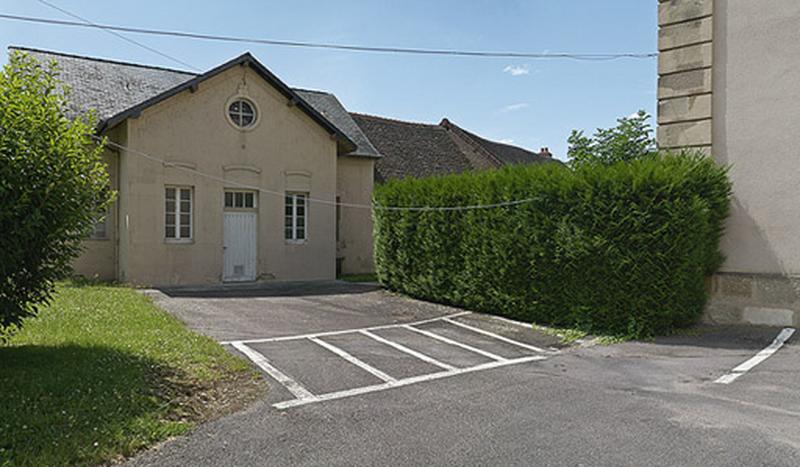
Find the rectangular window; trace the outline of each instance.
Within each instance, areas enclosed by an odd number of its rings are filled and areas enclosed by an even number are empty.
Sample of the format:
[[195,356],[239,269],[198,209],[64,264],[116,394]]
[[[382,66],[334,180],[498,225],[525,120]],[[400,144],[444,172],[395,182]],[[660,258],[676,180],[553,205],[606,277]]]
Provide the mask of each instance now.
[[287,193],[285,197],[285,240],[293,242],[304,242],[307,238],[306,234],[307,226],[307,194],[297,193]]
[[90,238],[98,240],[107,239],[108,237],[108,210],[105,210],[101,215],[101,216],[95,223]]
[[188,241],[192,239],[192,188],[188,187],[165,187],[165,239],[173,241]]
[[256,208],[256,201],[255,193],[251,191],[234,191],[226,190],[224,196],[224,204],[225,208],[244,209],[252,209]]

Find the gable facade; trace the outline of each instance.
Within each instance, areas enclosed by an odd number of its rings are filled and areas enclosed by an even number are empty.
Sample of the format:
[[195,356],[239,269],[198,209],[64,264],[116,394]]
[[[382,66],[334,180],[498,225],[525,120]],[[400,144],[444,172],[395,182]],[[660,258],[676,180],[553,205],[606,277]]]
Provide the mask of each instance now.
[[[308,199],[336,200],[337,143],[327,131],[294,106],[288,106],[284,97],[249,68],[236,66],[204,82],[193,92],[182,93],[142,111],[140,117],[126,120],[127,146],[148,154],[161,155],[170,165],[163,164],[123,151],[120,155],[120,215],[123,220],[120,239],[120,280],[150,284],[205,284],[241,277],[250,280],[267,278],[294,279],[332,279],[335,275],[335,244],[334,239],[335,205],[312,203]],[[224,274],[224,256],[233,245],[225,237],[225,217],[240,211],[255,216],[255,251],[247,253],[256,257],[255,273]],[[188,240],[166,238],[166,189],[186,187],[191,195],[191,231]],[[288,241],[284,236],[286,192],[305,195],[305,239]],[[253,103],[257,119],[251,128],[240,130],[229,120],[227,109],[233,101],[242,98]],[[255,199],[253,208],[226,208],[224,197],[226,192],[252,192]],[[186,168],[213,175],[215,179],[197,175]],[[262,192],[244,189],[242,185],[263,188]]]
[[[309,104],[270,83],[259,70],[245,62],[221,69],[177,92],[163,91],[171,95],[154,99],[122,116],[110,116],[100,128],[110,142],[103,155],[118,197],[73,266],[77,274],[144,285],[203,285],[223,282],[265,280],[316,280],[336,278],[337,264],[345,272],[371,271],[373,242],[361,232],[371,230],[370,212],[341,214],[335,202],[370,205],[375,150],[362,146],[360,154],[341,154],[355,147],[333,124],[321,125],[320,120],[339,105],[332,95],[313,95],[320,111],[308,112]],[[229,113],[231,104],[243,100],[255,111],[254,122],[246,128],[238,127]],[[345,229],[339,224],[344,221],[359,223]]]

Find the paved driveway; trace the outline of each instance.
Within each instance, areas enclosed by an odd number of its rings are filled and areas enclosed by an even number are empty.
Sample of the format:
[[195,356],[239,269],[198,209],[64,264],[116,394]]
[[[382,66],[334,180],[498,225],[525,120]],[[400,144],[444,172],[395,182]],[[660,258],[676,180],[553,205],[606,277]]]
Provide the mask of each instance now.
[[371,286],[328,283],[275,285],[268,288],[152,293],[157,302],[183,319],[191,327],[224,342],[263,371],[271,386],[266,399],[239,413],[220,419],[130,461],[131,465],[717,465],[798,465],[800,454],[800,349],[794,336],[774,354],[727,385],[714,382],[767,347],[781,330],[769,328],[700,328],[691,333],[650,342],[558,349],[554,338],[494,318],[396,296]]

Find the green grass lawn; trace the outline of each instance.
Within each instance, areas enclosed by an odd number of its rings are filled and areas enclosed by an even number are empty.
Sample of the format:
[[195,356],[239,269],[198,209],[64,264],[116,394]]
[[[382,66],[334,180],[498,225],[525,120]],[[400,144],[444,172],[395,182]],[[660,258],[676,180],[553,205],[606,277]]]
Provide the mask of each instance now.
[[259,397],[264,391],[263,381],[244,361],[230,354],[212,340],[189,331],[177,320],[154,306],[146,297],[127,287],[67,283],[59,286],[55,300],[35,318],[27,320],[21,330],[0,347],[0,466],[89,465],[119,459],[155,442],[183,433],[195,423],[229,412]]

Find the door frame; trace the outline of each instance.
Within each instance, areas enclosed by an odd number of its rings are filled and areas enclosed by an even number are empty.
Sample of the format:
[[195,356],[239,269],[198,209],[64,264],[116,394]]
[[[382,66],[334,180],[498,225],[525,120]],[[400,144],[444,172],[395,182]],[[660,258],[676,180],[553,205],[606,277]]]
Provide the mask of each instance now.
[[[256,281],[258,274],[259,238],[258,199],[257,192],[253,190],[247,190],[232,188],[227,188],[223,190],[223,218],[222,233],[223,245],[222,272],[221,276],[223,282],[247,282]],[[226,230],[227,214],[252,214],[254,224],[252,257],[253,267],[252,275],[240,277],[226,274],[226,256],[228,253],[228,240],[226,234]],[[238,199],[241,194],[242,200]]]

